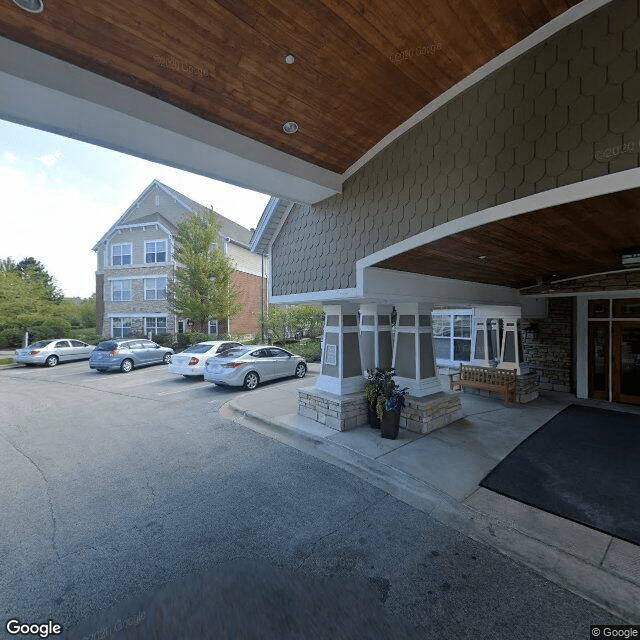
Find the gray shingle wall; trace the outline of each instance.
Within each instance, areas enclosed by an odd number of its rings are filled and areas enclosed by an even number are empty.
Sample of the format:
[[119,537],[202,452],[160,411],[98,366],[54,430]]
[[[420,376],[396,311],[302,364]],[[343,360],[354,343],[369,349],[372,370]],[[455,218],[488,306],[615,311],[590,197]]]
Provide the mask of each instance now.
[[366,255],[445,222],[528,195],[607,174],[638,167],[640,146],[639,106],[640,102],[640,24],[638,0],[615,0],[526,53],[443,106],[384,150],[345,183],[342,193],[313,206],[295,205],[274,243],[272,268],[274,296],[355,287],[355,262]]

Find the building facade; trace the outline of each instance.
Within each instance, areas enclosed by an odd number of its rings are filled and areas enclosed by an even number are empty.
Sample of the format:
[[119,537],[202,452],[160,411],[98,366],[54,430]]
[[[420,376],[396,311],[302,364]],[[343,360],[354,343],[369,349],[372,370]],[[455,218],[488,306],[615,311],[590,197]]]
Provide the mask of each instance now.
[[[177,317],[170,308],[167,299],[167,288],[176,265],[174,258],[174,235],[179,224],[189,216],[206,211],[204,207],[158,181],[153,181],[93,248],[97,255],[96,286],[97,314],[97,332],[106,337],[124,337],[134,334],[152,335],[181,333],[189,330],[189,319]],[[214,334],[252,335],[259,332],[258,317],[266,301],[263,259],[248,249],[251,231],[218,214],[220,242],[224,252],[234,261],[235,269],[232,280],[236,290],[240,291],[243,311],[233,318],[211,318],[207,332]]]
[[[609,2],[547,37],[495,61],[431,104],[420,121],[347,174],[341,193],[311,204],[275,198],[268,204],[251,245],[270,256],[272,303],[312,302],[325,304],[326,320],[322,373],[316,386],[319,397],[327,393],[347,397],[362,387],[362,371],[371,365],[395,366],[401,383],[415,397],[436,400],[442,389],[437,366],[471,362],[485,335],[496,329],[496,357],[486,366],[525,367],[541,387],[609,401],[640,403],[640,193],[637,170],[640,159],[640,19],[636,0]],[[442,310],[458,310],[456,324],[443,319]]]

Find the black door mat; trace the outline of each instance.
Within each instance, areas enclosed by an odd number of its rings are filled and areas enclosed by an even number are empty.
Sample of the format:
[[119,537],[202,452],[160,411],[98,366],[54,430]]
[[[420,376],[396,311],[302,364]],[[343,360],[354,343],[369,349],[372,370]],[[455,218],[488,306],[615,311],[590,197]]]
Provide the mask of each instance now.
[[640,546],[640,415],[576,405],[571,405],[550,420],[520,444],[481,481],[481,486],[531,506],[576,522]]

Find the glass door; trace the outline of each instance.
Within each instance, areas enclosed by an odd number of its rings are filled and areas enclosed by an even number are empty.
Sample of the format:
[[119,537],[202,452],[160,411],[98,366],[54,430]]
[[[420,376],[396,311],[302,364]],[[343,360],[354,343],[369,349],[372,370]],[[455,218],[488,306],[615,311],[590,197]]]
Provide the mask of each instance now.
[[640,322],[613,322],[613,401],[640,404]]
[[589,397],[597,399],[609,400],[609,322],[589,322]]

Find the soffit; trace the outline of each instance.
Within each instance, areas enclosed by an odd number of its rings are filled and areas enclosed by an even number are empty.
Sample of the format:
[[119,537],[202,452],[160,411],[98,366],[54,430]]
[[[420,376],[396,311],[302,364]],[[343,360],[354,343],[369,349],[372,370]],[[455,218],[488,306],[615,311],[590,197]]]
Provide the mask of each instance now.
[[637,252],[640,245],[640,187],[523,214],[459,232],[384,260],[372,266],[472,282],[499,285],[520,289],[543,282],[622,269],[621,255],[626,252]]
[[[7,0],[0,15],[0,35],[142,92],[319,167],[342,173],[382,138],[450,87],[572,6],[579,0],[434,0],[428,3],[379,0],[272,0],[219,1],[157,0],[152,3],[134,3],[124,0],[97,3],[74,0],[62,2],[45,1],[45,11],[36,15],[28,14]],[[290,137],[280,129],[286,120],[297,120],[301,131]],[[295,56],[295,65],[285,65],[284,59],[289,52]]]

